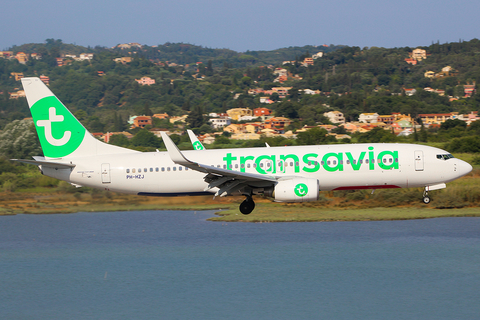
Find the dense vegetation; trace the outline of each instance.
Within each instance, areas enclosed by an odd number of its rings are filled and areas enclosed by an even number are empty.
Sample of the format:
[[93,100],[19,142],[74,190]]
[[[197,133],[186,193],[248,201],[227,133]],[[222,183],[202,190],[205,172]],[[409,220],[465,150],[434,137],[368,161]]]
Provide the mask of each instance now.
[[[22,119],[30,116],[25,98],[10,99],[9,93],[21,90],[21,84],[10,75],[14,72],[30,76],[47,75],[50,79],[50,88],[91,132],[123,131],[127,129],[126,122],[129,116],[165,112],[172,116],[189,112],[188,125],[198,133],[210,131],[203,113],[220,112],[237,107],[253,108],[266,105],[260,103],[259,96],[248,95],[248,90],[255,88],[269,89],[281,84],[273,82],[275,68],[286,68],[290,75],[298,75],[301,80],[291,78],[281,85],[291,87],[289,96],[282,100],[273,96],[279,102],[268,106],[277,114],[293,119],[292,130],[308,125],[328,122],[322,114],[329,110],[338,110],[344,113],[348,121],[356,120],[361,112],[376,112],[380,114],[399,112],[416,116],[421,113],[467,112],[480,110],[480,94],[476,93],[470,98],[463,98],[463,85],[477,83],[480,79],[480,41],[476,39],[464,42],[442,44],[436,43],[422,48],[430,55],[415,66],[404,62],[414,48],[365,48],[342,46],[318,46],[292,47],[269,51],[250,51],[241,53],[225,49],[214,49],[182,43],[168,43],[157,46],[145,46],[126,49],[98,47],[88,48],[64,43],[60,40],[47,39],[45,43],[11,47],[12,52],[41,53],[42,60],[31,59],[24,65],[13,59],[0,59],[0,156],[8,158],[27,158],[32,155],[41,154],[31,121]],[[438,129],[423,129],[408,138],[398,138],[388,131],[378,129],[365,134],[354,134],[350,142],[368,142],[415,141],[435,143],[452,151],[476,153],[480,151],[480,124],[467,127],[463,121],[447,122]],[[325,136],[323,129],[315,129],[299,135],[297,140],[273,138],[244,142],[231,140],[222,135],[212,147],[264,146],[265,141],[272,145],[327,143],[337,143],[333,138]],[[151,150],[162,147],[162,142],[146,130],[136,130],[134,139],[128,140],[121,137],[114,139],[112,143],[141,150]],[[85,53],[94,53],[94,60],[72,61],[67,66],[57,67],[56,58],[66,54]],[[0,184],[9,180],[2,175],[30,172],[2,162],[0,170]],[[431,79],[424,76],[425,71],[439,72],[448,65],[454,70],[450,76]],[[156,80],[156,85],[142,87],[134,80],[146,75]],[[321,50],[325,55],[315,60],[314,65],[306,67],[300,62]],[[184,148],[190,146],[186,136],[174,136],[174,141]],[[424,91],[425,87],[445,90],[446,96]],[[320,90],[323,94],[315,95],[300,94],[302,89]],[[407,97],[401,88],[416,88],[418,93]],[[154,127],[173,127],[168,121],[154,121]],[[114,62],[119,57],[132,57],[132,61],[125,64]],[[460,97],[452,102],[447,96]],[[282,61],[293,61],[283,66]],[[98,76],[101,70],[105,76]]]

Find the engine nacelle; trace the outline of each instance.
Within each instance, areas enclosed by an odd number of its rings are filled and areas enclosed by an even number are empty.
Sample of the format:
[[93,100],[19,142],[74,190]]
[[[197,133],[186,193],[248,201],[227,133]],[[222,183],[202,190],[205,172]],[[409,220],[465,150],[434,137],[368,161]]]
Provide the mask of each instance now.
[[302,202],[317,201],[319,197],[319,183],[318,179],[300,178],[294,178],[292,179],[280,180],[274,187],[272,194],[271,194],[274,199],[279,202]]

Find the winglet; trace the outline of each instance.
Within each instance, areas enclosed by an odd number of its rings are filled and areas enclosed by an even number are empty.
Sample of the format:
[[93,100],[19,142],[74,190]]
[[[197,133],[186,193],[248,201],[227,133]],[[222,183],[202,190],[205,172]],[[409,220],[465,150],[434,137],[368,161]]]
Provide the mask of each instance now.
[[164,143],[166,147],[170,157],[172,161],[178,164],[186,166],[188,165],[192,165],[193,163],[187,159],[185,157],[178,148],[168,135],[164,132],[160,132]]
[[191,141],[192,145],[194,149],[195,150],[204,150],[205,148],[195,135],[192,130],[187,130],[187,132]]

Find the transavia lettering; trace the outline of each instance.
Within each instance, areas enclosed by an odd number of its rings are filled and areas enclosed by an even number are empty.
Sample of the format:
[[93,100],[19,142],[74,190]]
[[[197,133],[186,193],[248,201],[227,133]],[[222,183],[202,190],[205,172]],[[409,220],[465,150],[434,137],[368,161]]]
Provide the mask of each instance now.
[[369,147],[368,150],[359,152],[340,152],[338,153],[332,152],[321,155],[316,153],[308,153],[301,155],[296,154],[276,155],[244,156],[235,156],[231,153],[227,153],[223,159],[225,163],[225,168],[231,170],[237,170],[241,172],[251,171],[252,169],[261,174],[273,174],[289,172],[299,173],[300,171],[313,173],[323,169],[329,172],[342,171],[349,167],[356,171],[363,169],[372,170],[380,169],[385,170],[399,169],[398,151],[383,151],[376,153],[373,147]]

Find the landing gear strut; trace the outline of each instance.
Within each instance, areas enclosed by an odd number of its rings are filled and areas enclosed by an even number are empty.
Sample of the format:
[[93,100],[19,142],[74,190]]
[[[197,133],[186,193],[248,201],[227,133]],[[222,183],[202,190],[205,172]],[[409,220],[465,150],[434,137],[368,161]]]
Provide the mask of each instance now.
[[429,204],[431,200],[429,196],[428,197],[428,193],[425,189],[423,196],[423,199],[422,199],[425,204]]
[[245,215],[247,215],[251,213],[254,209],[255,207],[255,203],[250,195],[248,195],[244,201],[240,204],[239,208],[241,213]]

